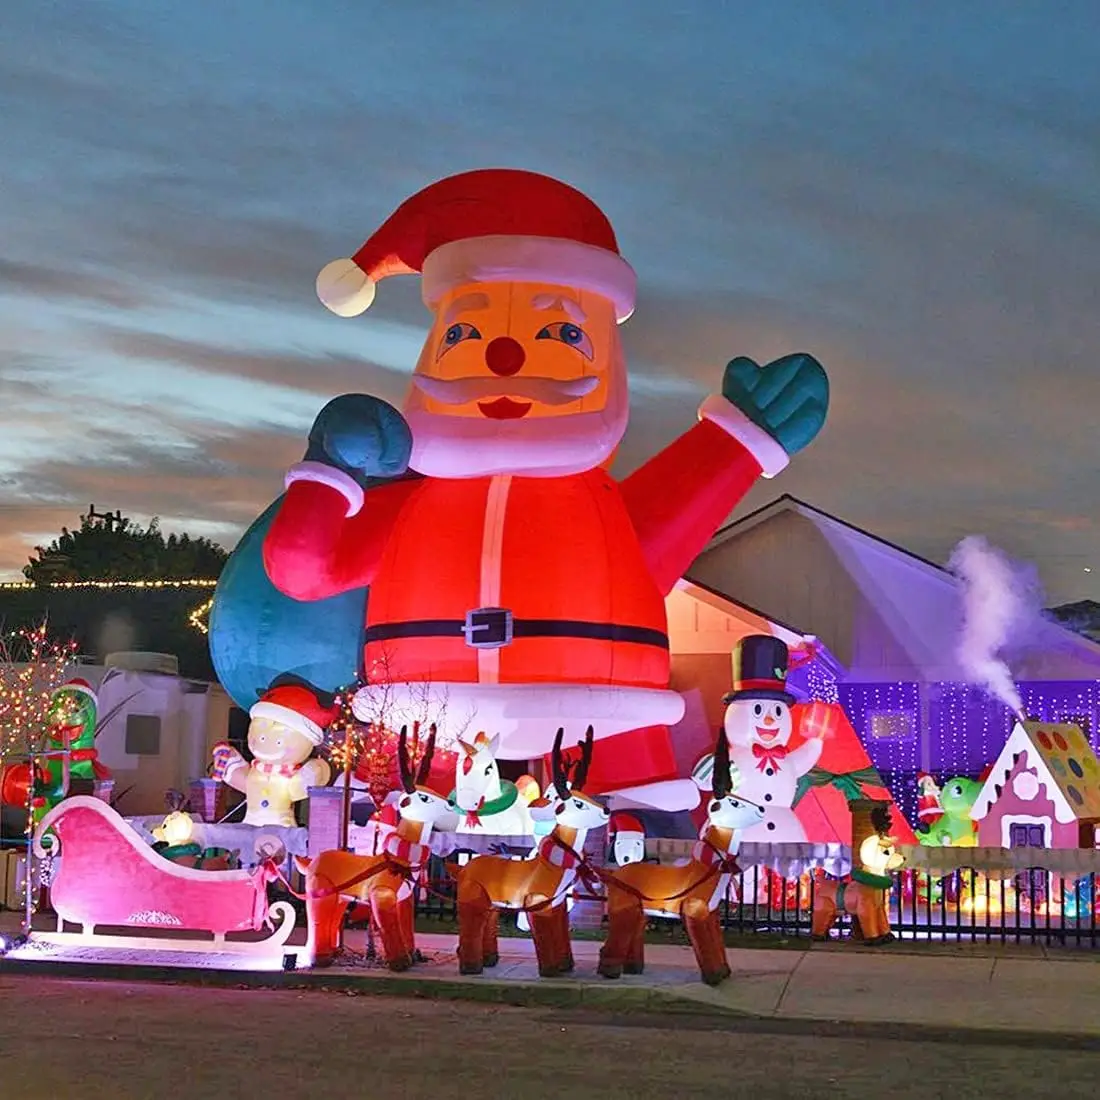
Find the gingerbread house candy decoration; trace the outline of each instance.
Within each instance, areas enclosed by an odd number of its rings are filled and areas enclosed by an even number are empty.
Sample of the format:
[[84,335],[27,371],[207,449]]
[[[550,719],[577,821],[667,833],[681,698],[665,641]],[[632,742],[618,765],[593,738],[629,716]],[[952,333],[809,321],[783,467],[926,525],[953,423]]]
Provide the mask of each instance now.
[[970,813],[978,828],[978,846],[987,847],[1095,848],[1096,826],[1100,821],[1100,764],[1083,730],[1078,725],[1018,721],[989,773]]

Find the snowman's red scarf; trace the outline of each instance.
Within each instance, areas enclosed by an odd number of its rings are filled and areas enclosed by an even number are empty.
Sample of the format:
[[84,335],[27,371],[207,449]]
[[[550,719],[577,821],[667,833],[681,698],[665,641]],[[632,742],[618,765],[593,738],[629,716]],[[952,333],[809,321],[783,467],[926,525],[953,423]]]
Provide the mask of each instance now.
[[766,745],[754,741],[752,748],[753,757],[758,760],[757,770],[762,772],[771,767],[776,773],[781,770],[780,762],[785,759],[790,750],[785,745]]

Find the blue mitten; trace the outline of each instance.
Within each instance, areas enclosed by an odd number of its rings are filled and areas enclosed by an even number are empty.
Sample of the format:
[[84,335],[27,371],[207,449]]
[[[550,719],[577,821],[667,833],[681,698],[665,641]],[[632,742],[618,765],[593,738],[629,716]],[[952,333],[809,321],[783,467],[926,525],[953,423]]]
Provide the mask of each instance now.
[[762,367],[747,357],[737,357],[727,364],[722,385],[722,395],[779,443],[789,456],[795,454],[814,440],[825,422],[829,399],[829,383],[824,369],[816,359],[806,353],[796,353],[776,360]]
[[310,432],[305,460],[320,462],[348,473],[365,488],[378,481],[399,477],[407,471],[412,449],[412,436],[408,423],[396,408],[377,397],[361,394],[346,394],[331,400],[319,413]]

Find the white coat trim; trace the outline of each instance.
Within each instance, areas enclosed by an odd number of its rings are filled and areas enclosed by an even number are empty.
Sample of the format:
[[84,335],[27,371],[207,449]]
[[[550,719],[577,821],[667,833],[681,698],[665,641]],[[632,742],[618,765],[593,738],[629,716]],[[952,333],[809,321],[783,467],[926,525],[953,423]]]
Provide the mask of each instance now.
[[773,478],[789,464],[790,458],[780,444],[731,402],[719,395],[710,395],[701,404],[698,414],[700,420],[706,419],[716,424],[740,442],[752,455],[760,466],[765,479]]
[[362,507],[364,499],[364,490],[350,475],[334,467],[319,462],[303,461],[290,468],[285,476],[284,485],[286,489],[298,481],[307,481],[327,486],[336,490],[344,497],[347,503],[346,517],[350,518],[358,513]]

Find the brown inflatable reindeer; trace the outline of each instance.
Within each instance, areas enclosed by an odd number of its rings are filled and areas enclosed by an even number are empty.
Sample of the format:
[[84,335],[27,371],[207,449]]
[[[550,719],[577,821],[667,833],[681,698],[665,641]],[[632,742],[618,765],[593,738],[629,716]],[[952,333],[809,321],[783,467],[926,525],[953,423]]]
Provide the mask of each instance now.
[[347,906],[354,900],[368,905],[380,935],[384,955],[390,970],[405,971],[415,958],[414,917],[411,884],[429,857],[428,842],[433,826],[453,827],[458,821],[447,799],[423,785],[429,773],[435,744],[434,726],[415,776],[410,762],[405,728],[401,731],[397,755],[404,794],[398,804],[399,822],[395,831],[387,837],[382,854],[367,856],[341,850],[327,850],[312,860],[296,857],[297,868],[305,875],[308,925],[307,953],[313,966],[330,965],[338,947],[340,930]]
[[555,795],[555,828],[540,842],[535,857],[517,861],[499,856],[484,855],[473,858],[458,874],[459,961],[462,974],[475,974],[498,962],[495,910],[524,911],[528,915],[541,977],[555,976],[573,970],[566,897],[584,862],[581,852],[588,830],[605,825],[610,812],[583,792],[592,757],[593,731],[590,726],[581,745],[581,756],[570,784],[561,752],[563,729],[557,730],[551,758]]
[[602,875],[607,885],[609,932],[600,954],[598,972],[608,978],[641,973],[644,968],[644,935],[647,916],[683,919],[704,983],[715,985],[731,975],[726,958],[724,939],[716,909],[726,893],[731,874],[736,873],[737,831],[764,820],[764,808],[730,794],[730,748],[724,731],[720,729],[714,755],[713,799],[707,806],[707,821],[693,850],[692,860],[680,865],[632,863]]
[[879,804],[871,812],[871,826],[875,831],[859,845],[858,856],[861,866],[854,866],[849,881],[826,880],[820,872],[815,886],[812,921],[812,934],[815,939],[826,940],[839,912],[846,912],[852,916],[852,939],[874,947],[894,940],[889,924],[888,899],[893,883],[892,873],[904,865],[904,857],[896,850],[896,839],[888,835],[891,825],[889,805]]

